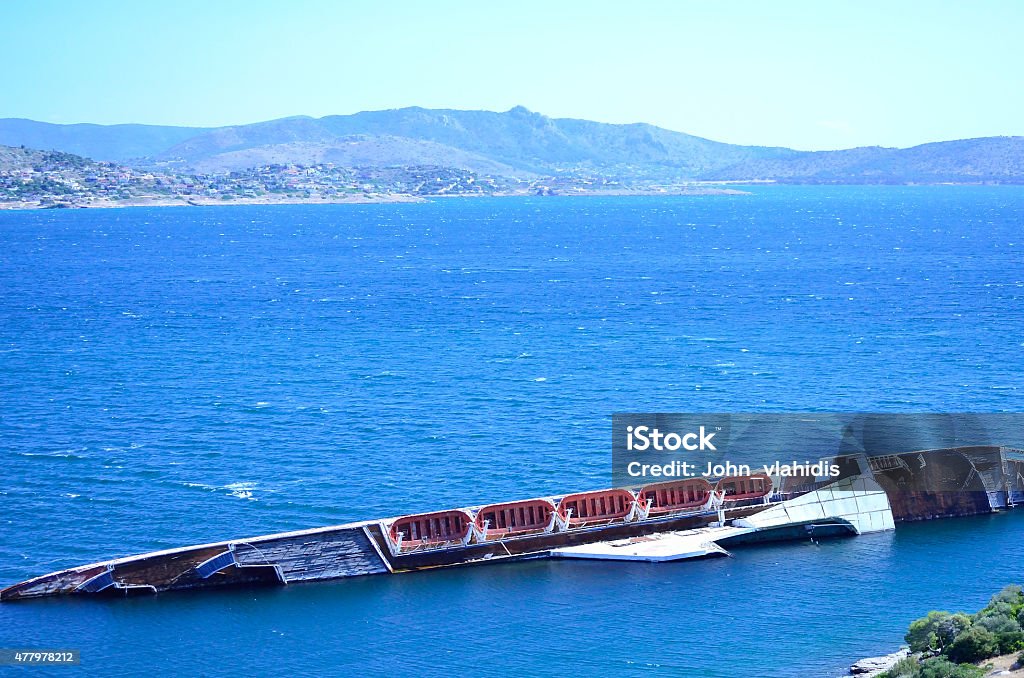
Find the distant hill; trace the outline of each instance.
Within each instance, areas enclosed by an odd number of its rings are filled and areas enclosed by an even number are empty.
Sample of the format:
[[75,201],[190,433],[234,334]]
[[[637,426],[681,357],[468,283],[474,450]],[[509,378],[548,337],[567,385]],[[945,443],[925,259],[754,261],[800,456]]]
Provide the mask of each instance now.
[[156,164],[176,165],[205,173],[232,171],[273,164],[311,165],[329,163],[352,167],[439,166],[463,169],[484,174],[515,176],[524,173],[516,168],[484,156],[434,142],[387,135],[352,135],[332,138],[326,141],[312,141],[298,138],[276,143],[256,144],[239,141],[247,135],[230,128],[193,138],[158,156]]
[[968,182],[1024,183],[1024,137],[989,137],[983,138],[931,143],[905,149],[870,147],[838,151],[808,152],[784,159],[761,159],[739,163],[704,175],[705,180],[732,179],[740,176],[764,178],[791,183],[925,183]]
[[356,167],[439,166],[498,176],[536,176],[593,175],[617,180],[648,182],[770,180],[795,183],[1024,182],[1024,137],[997,137],[933,143],[906,149],[871,147],[837,151],[805,152],[784,148],[731,145],[644,124],[615,125],[575,119],[555,119],[517,107],[505,112],[422,109],[416,107],[319,118],[295,117],[252,124],[214,128],[196,128],[141,125],[57,125],[18,119],[0,120],[0,144],[67,151],[99,160],[126,162],[133,165],[205,172],[235,171],[271,164],[333,164]]
[[336,134],[388,134],[432,141],[487,156],[519,169],[545,173],[574,168],[595,168],[627,174],[646,167],[657,167],[662,172],[692,176],[744,160],[787,158],[795,152],[787,149],[737,146],[713,141],[644,124],[615,125],[575,119],[553,119],[518,106],[504,113],[413,108],[360,113],[348,116],[328,116],[319,121]]
[[355,146],[376,138],[380,156],[360,154],[362,162],[383,166],[402,162],[403,157],[412,153],[422,163],[489,172],[550,174],[572,169],[585,169],[623,176],[654,174],[658,176],[691,177],[742,161],[789,158],[794,152],[786,149],[766,149],[729,145],[647,125],[613,125],[580,120],[548,118],[520,107],[503,113],[412,108],[319,118],[292,118],[206,131],[158,153],[153,159],[209,170],[238,168],[241,158],[286,157],[290,154],[347,157]]
[[34,149],[0,146],[0,172],[12,172],[24,170],[47,171],[58,171],[77,170],[86,171],[97,167],[98,163],[74,154],[57,151],[42,151]]
[[140,157],[156,155],[162,151],[189,138],[208,131],[204,128],[128,124],[120,125],[72,124],[64,125],[40,122],[24,119],[0,119],[0,145],[17,146],[68,152],[98,160],[121,162]]

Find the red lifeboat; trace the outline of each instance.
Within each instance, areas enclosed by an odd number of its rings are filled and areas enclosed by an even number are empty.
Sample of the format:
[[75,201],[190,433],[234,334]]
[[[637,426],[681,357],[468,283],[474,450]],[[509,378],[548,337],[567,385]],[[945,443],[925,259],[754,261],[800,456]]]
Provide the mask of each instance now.
[[626,489],[610,489],[605,490],[571,494],[564,497],[558,504],[558,512],[561,519],[567,523],[569,527],[601,524],[624,519],[632,512],[635,496]]
[[710,497],[713,489],[710,483],[702,478],[691,478],[691,479],[672,481],[654,484],[643,487],[638,494],[641,504],[645,505],[650,502],[648,516],[656,516],[674,512],[691,510],[699,508],[705,505]]
[[422,547],[436,546],[466,539],[474,519],[468,512],[461,510],[449,510],[438,512],[410,515],[395,519],[389,530],[389,536],[393,543],[400,544],[401,550],[411,550]]
[[722,495],[723,501],[728,502],[762,498],[768,495],[772,490],[772,481],[765,473],[743,476],[734,476],[723,478],[716,484],[716,491]]
[[487,538],[516,536],[546,531],[551,525],[555,507],[548,499],[533,499],[485,506],[477,512],[475,522],[476,529]]

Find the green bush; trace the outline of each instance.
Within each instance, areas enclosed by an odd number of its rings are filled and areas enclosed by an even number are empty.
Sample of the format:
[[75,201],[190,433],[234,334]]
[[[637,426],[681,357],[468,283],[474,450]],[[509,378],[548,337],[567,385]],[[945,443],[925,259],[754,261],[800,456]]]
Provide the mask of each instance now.
[[1024,593],[1021,586],[1017,585],[1008,585],[995,595],[992,598],[989,605],[991,607],[999,603],[1006,603],[1018,607],[1024,604]]
[[1007,602],[1001,601],[991,603],[985,608],[978,612],[975,616],[976,622],[988,618],[1009,618],[1015,622],[1017,612],[1017,608]]
[[1024,632],[1018,630],[1006,632],[995,633],[998,645],[998,651],[1000,655],[1013,653],[1024,649]]
[[995,633],[1013,631],[1012,625],[1019,629],[1024,628],[1024,595],[1021,591],[1021,586],[1011,585],[1004,588],[991,599],[988,605],[975,615],[975,622]]
[[921,672],[921,665],[915,657],[910,656],[900,660],[890,669],[881,675],[880,678],[920,678]]
[[943,658],[939,657],[934,657],[921,662],[919,678],[982,678],[985,674],[985,670],[967,663],[958,665]]
[[1015,632],[1022,629],[1014,617],[1000,614],[991,614],[991,615],[980,617],[976,620],[975,625],[985,629],[995,634]]
[[958,635],[950,645],[945,653],[951,661],[958,663],[973,663],[996,655],[999,650],[999,644],[996,637],[991,631],[979,626],[972,626]]

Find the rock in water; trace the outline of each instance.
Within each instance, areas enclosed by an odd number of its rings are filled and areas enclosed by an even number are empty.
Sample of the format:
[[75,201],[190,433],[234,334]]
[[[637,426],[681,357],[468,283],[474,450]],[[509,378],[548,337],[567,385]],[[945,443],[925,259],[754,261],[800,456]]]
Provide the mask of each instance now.
[[900,660],[910,655],[909,648],[901,648],[898,652],[883,656],[862,659],[851,666],[850,674],[858,676],[862,678],[871,678],[880,674],[891,668]]

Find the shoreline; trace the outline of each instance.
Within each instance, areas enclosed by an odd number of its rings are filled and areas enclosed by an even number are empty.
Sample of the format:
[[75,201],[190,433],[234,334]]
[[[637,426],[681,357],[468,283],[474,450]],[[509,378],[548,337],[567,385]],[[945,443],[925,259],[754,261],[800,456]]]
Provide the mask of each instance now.
[[326,204],[370,204],[427,202],[423,198],[407,194],[374,194],[346,197],[341,199],[295,198],[269,199],[265,197],[257,198],[240,198],[228,200],[185,197],[134,198],[123,200],[114,200],[98,198],[81,201],[58,202],[53,204],[41,204],[37,201],[0,202],[0,210],[101,209],[111,209],[131,207],[194,207],[248,205]]
[[658,197],[681,196],[728,196],[751,195],[746,191],[727,188],[693,187],[668,190],[640,190],[630,189],[584,190],[543,193],[520,191],[484,194],[472,193],[440,194],[423,196],[403,193],[362,194],[328,198],[316,197],[305,198],[287,197],[277,198],[265,196],[250,198],[223,199],[179,196],[175,197],[140,197],[121,200],[113,200],[105,198],[90,198],[83,200],[56,201],[51,204],[42,204],[38,201],[20,201],[0,202],[0,210],[94,209],[109,209],[131,207],[197,207],[251,205],[303,205],[424,203],[436,199],[483,198],[490,197],[594,197],[643,196]]
[[[864,658],[851,665],[848,675],[858,678],[877,678],[894,668],[901,659],[913,656],[908,647],[904,646],[899,650],[891,654]],[[988,675],[996,675],[1008,678],[1024,678],[1024,666],[1018,662],[1019,651],[1014,653],[999,655],[973,664],[986,671]]]
[[[707,196],[749,196],[753,192],[724,186],[786,185],[776,181],[719,181],[712,185],[693,185],[662,189],[567,189],[500,191],[490,193],[445,193],[422,195],[406,193],[365,193],[328,197],[284,197],[266,196],[225,199],[193,196],[143,196],[120,200],[90,196],[83,199],[56,200],[42,205],[39,200],[25,201],[0,201],[0,211],[17,211],[59,209],[108,209],[134,207],[194,207],[253,205],[314,205],[424,203],[440,199],[502,198],[509,197],[684,197]],[[907,186],[980,186],[989,184],[939,183],[935,184],[899,184]],[[841,184],[845,186],[863,186],[866,184]]]

